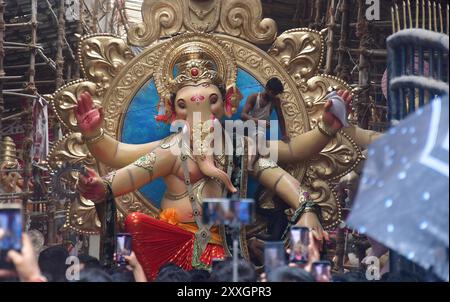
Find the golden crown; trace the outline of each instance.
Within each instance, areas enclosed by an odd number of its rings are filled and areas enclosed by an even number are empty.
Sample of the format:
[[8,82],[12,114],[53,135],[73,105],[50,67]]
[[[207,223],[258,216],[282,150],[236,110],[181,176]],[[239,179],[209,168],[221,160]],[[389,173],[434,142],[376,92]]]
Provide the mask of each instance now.
[[209,81],[216,85],[225,85],[227,90],[236,91],[236,96],[232,96],[233,103],[231,106],[236,107],[237,102],[240,101],[238,91],[235,87],[237,76],[237,65],[233,54],[229,47],[210,34],[198,33],[186,33],[173,38],[167,43],[170,46],[160,52],[159,57],[162,58],[159,65],[154,74],[156,87],[161,99],[158,112],[157,120],[167,120],[172,114],[169,102],[171,94],[176,92],[181,88],[188,85],[196,85],[202,82]]
[[219,76],[215,69],[214,63],[202,53],[201,49],[196,47],[192,47],[184,57],[180,61],[182,62],[177,65],[178,74],[173,80],[169,82],[169,89],[173,94],[181,88],[188,85],[195,85],[201,82],[208,80],[217,85],[222,84],[222,80]]

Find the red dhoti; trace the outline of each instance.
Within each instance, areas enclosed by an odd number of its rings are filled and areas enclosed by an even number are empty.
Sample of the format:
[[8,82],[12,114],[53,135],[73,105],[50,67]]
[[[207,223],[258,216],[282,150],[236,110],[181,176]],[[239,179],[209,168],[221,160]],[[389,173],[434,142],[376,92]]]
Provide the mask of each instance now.
[[224,259],[224,250],[222,246],[220,237],[216,228],[211,230],[212,237],[205,250],[201,252],[198,245],[195,241],[195,232],[197,228],[195,224],[187,224],[177,222],[173,210],[164,210],[159,220],[141,213],[133,213],[127,216],[125,224],[127,230],[132,236],[132,248],[144,270],[148,280],[153,281],[156,277],[161,266],[167,263],[172,263],[177,265],[186,270],[190,270],[194,268],[205,269],[211,266],[212,260],[216,258],[220,259]]

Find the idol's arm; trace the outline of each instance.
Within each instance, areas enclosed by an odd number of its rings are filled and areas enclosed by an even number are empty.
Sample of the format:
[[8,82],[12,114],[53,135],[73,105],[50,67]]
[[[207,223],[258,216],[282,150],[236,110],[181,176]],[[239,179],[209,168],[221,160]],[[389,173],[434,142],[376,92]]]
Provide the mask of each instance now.
[[86,142],[89,150],[94,157],[103,163],[112,168],[118,169],[126,166],[132,163],[140,157],[150,152],[160,145],[160,141],[137,145],[122,143],[105,134],[104,134],[103,138],[97,141],[87,139]]
[[[254,177],[263,185],[268,189],[276,193],[292,210],[293,213],[302,206],[302,198],[303,193],[300,188],[300,184],[298,180],[281,168],[272,160],[265,158],[260,158],[255,164],[252,171]],[[298,226],[307,227],[316,231],[316,236],[319,240],[327,236],[324,232],[318,215],[314,211],[305,210],[303,214],[299,217],[295,224]]]
[[123,195],[136,190],[148,183],[157,178],[166,176],[172,173],[172,170],[177,158],[172,152],[170,148],[164,149],[159,147],[154,150],[141,157],[134,162],[101,178],[93,169],[87,169],[88,175],[81,175],[78,182],[77,188],[84,198],[94,201],[97,205],[103,203],[108,194],[108,186],[115,197]]
[[91,95],[87,92],[83,92],[79,97],[77,106],[73,109],[79,128],[84,140],[93,156],[98,160],[113,168],[117,169],[127,166],[140,157],[150,152],[158,146],[160,142],[155,142],[138,145],[133,145],[121,143],[109,136],[105,134],[103,127],[104,119],[103,108],[96,106],[93,101]]
[[167,176],[172,173],[173,167],[176,161],[177,157],[173,155],[170,149],[163,149],[159,147],[155,149],[155,150],[144,155],[132,163],[125,167],[109,174],[103,178],[108,182],[115,197],[121,196],[138,189],[157,178]]
[[300,161],[305,160],[321,152],[330,141],[331,141],[332,137],[324,134],[317,128],[310,131],[300,135],[292,139],[288,142],[278,141],[269,141],[270,154],[277,154],[278,160],[277,162],[282,163],[292,163]]
[[360,128],[356,126],[349,126],[351,127],[344,128],[343,131],[351,137],[360,148],[364,150],[368,148],[369,145],[382,136],[382,133],[376,132],[371,130],[367,130]]

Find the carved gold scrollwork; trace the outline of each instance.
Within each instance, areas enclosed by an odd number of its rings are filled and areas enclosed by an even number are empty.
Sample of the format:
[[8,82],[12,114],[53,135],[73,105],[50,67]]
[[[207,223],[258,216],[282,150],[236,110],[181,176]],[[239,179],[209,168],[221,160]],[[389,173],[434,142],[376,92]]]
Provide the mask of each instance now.
[[362,154],[359,149],[347,135],[342,130],[323,150],[319,155],[311,159],[309,163],[309,168],[317,178],[325,180],[337,180],[351,171],[363,158]]
[[62,163],[66,162],[71,163],[81,163],[86,166],[94,167],[96,164],[95,158],[90,154],[88,149],[83,140],[80,133],[72,133],[67,135],[56,143],[51,150],[48,157],[48,164],[50,171],[54,171],[60,167]]
[[332,187],[330,183],[324,180],[316,178],[316,176],[311,174],[309,169],[308,169],[303,182],[311,191],[311,196],[315,202],[319,204],[321,208],[323,221],[322,222],[323,227],[328,230],[331,230],[337,226],[342,220],[342,209],[337,197],[336,193],[331,189]]
[[54,93],[49,99],[51,101],[52,107],[58,118],[61,123],[67,128],[72,131],[78,132],[79,131],[76,119],[74,112],[74,107],[76,107],[78,102],[76,101],[82,92],[87,91],[93,96],[93,100],[96,105],[101,105],[101,100],[98,96],[97,86],[95,83],[87,81],[82,79],[82,80],[73,81],[63,86]]
[[220,1],[221,5],[221,13],[220,24],[221,28],[217,31],[226,33],[230,35],[244,39],[252,43],[259,44],[265,44],[272,43],[277,35],[277,26],[274,20],[266,18],[262,20],[262,8],[260,0],[249,0],[245,1],[235,0],[229,0],[225,1]]
[[324,54],[324,40],[321,33],[307,28],[289,30],[280,35],[269,50],[268,53],[278,61],[289,73],[299,85],[303,81],[308,79],[317,73],[322,63]]
[[78,233],[87,234],[98,234],[101,228],[101,224],[96,212],[94,203],[81,197],[81,198],[67,204],[66,211],[66,218],[65,222],[64,227],[69,228],[74,231]]
[[262,8],[260,0],[229,0],[225,1],[219,0],[145,0],[142,6],[142,11],[143,23],[134,25],[130,28],[128,36],[129,42],[133,45],[144,47],[148,46],[164,36],[166,38],[176,34],[187,32],[194,32],[209,33],[214,32],[223,33],[246,40],[252,43],[261,44],[270,44],[275,40],[277,33],[277,27],[275,22],[271,19],[262,19]]
[[[80,163],[91,168],[95,168],[96,164],[95,160],[89,152],[81,137],[81,133],[70,133],[56,143],[51,150],[47,159],[48,165],[50,172],[55,172],[61,167],[63,163],[69,163],[73,164]],[[93,202],[77,195],[77,197],[66,205],[66,217],[65,226],[77,232],[87,234],[97,234],[100,230],[100,222],[97,216],[94,204]],[[68,175],[64,175],[61,177],[65,177],[64,181],[71,185],[69,186],[74,188],[78,177],[76,171]]]
[[148,46],[160,37],[170,36],[178,32],[182,29],[183,19],[181,16],[183,9],[183,1],[177,0],[144,0],[141,10],[142,11],[143,23],[132,25],[129,30],[128,37],[129,42],[133,45],[145,47]]
[[102,96],[105,90],[109,89],[109,85],[111,81],[118,73],[134,56],[131,50],[125,42],[120,38],[105,34],[95,34],[83,37],[80,42],[78,55],[84,75],[89,80],[96,83],[98,87],[98,95]]
[[186,0],[187,5],[184,5],[184,11],[183,15],[185,28],[189,31],[200,32],[212,32],[218,25],[220,17],[220,5],[217,5],[216,1],[198,1]]

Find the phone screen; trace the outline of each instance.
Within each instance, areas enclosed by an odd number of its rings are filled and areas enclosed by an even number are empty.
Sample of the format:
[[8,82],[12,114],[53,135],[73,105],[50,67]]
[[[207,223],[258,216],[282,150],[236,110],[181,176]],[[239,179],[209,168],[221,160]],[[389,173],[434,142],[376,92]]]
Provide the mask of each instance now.
[[264,261],[265,271],[267,274],[269,273],[276,268],[283,266],[286,264],[286,254],[284,244],[285,243],[281,241],[279,242],[267,242],[265,243],[264,254]]
[[307,263],[309,259],[309,229],[302,227],[291,227],[290,232],[290,247],[291,251],[290,256],[290,263]]
[[6,263],[6,255],[9,250],[13,250],[20,251],[22,248],[22,212],[20,204],[2,204],[0,207],[0,267],[5,268],[11,268],[11,264]]
[[314,262],[313,265],[312,269],[312,273],[317,283],[318,282],[331,282],[332,277],[331,274],[331,263],[328,261],[321,261],[317,262]]
[[121,233],[116,235],[116,245],[115,260],[118,265],[125,265],[126,263],[124,256],[128,256],[131,254],[132,250],[132,239],[131,234],[125,233]]
[[227,199],[205,199],[202,206],[202,220],[204,224],[211,224],[215,225],[222,224],[229,225],[236,222],[242,225],[247,225],[253,223],[253,217],[254,213],[253,209],[254,205],[254,199],[239,199],[235,200]]

